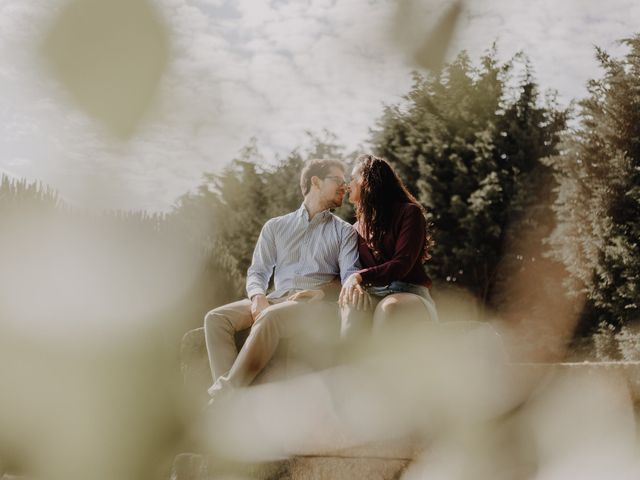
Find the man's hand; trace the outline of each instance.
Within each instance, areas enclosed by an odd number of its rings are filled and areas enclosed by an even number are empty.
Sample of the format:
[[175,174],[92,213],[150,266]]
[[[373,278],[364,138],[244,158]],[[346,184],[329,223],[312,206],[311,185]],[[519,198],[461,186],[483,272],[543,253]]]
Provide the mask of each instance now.
[[371,308],[372,303],[369,294],[364,290],[360,284],[362,280],[360,273],[354,273],[348,277],[342,287],[338,302],[341,307],[346,306],[352,306],[359,310],[367,310]]
[[264,294],[257,294],[251,297],[251,314],[254,323],[258,317],[262,312],[264,310],[269,306],[268,300]]
[[309,303],[321,300],[325,295],[324,290],[314,289],[306,289],[308,290],[303,290],[295,293],[289,296],[287,300],[294,301],[305,301]]

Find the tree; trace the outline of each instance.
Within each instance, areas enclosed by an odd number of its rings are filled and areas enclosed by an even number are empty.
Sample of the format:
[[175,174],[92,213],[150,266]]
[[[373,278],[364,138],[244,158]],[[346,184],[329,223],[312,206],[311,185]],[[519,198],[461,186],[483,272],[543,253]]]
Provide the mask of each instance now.
[[548,160],[557,181],[555,211],[558,218],[558,225],[549,239],[554,258],[562,261],[571,275],[570,289],[573,295],[585,293],[589,301],[581,325],[582,332],[595,330],[601,321],[620,326],[640,317],[640,269],[639,244],[640,236],[640,35],[622,41],[630,48],[628,53],[623,59],[615,59],[596,47],[596,56],[603,71],[603,77],[588,81],[588,97],[579,102],[578,126],[564,137],[561,152]]
[[[206,301],[210,307],[213,303],[223,303],[243,296],[246,272],[250,264],[254,247],[262,227],[268,219],[296,210],[302,202],[299,180],[300,173],[306,160],[313,158],[343,158],[342,147],[336,143],[335,136],[326,131],[320,136],[308,133],[308,147],[301,152],[297,149],[272,164],[267,164],[258,149],[255,140],[242,150],[239,156],[218,173],[205,173],[203,182],[195,192],[183,195],[178,201],[172,215],[174,221],[193,237],[194,246],[204,245],[207,279],[205,283],[210,286]],[[349,209],[345,207],[342,213],[349,216]]]
[[[415,73],[413,87],[405,97],[405,104],[388,106],[371,135],[375,152],[391,161],[407,184],[431,214],[436,244],[428,268],[430,274],[437,280],[457,283],[471,291],[485,303],[494,304],[499,296],[496,290],[514,268],[523,268],[525,260],[517,251],[506,251],[510,225],[523,218],[550,171],[540,162],[541,158],[555,153],[560,133],[565,127],[567,112],[558,108],[552,96],[544,105],[540,104],[538,88],[524,56],[519,54],[510,62],[500,65],[494,49],[482,58],[479,67],[474,66],[466,53],[462,53],[441,71],[425,76]],[[524,73],[513,88],[509,86],[514,67],[521,67]],[[526,218],[534,223],[544,215],[537,214]]]
[[28,210],[37,210],[48,211],[57,209],[63,207],[63,203],[57,191],[37,181],[29,183],[26,179],[12,179],[3,173],[0,177],[0,214],[5,215],[12,213],[24,214]]

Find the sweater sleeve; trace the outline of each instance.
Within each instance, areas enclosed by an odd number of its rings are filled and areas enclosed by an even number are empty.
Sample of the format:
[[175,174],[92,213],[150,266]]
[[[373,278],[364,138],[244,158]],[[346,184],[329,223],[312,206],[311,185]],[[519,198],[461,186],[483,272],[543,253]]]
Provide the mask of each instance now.
[[414,204],[410,204],[402,211],[398,235],[395,242],[395,250],[391,259],[373,267],[363,269],[359,271],[364,284],[381,285],[386,285],[395,280],[400,280],[405,277],[419,260],[421,256],[425,241],[424,234],[426,221],[420,208]]

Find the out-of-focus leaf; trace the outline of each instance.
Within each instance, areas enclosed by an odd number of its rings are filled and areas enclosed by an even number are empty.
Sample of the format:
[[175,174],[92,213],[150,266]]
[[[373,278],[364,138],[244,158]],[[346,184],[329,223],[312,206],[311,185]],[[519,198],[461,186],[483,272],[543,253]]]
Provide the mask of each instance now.
[[436,70],[440,69],[444,61],[446,53],[451,42],[455,28],[463,7],[463,1],[453,2],[434,26],[429,31],[425,27],[431,22],[418,7],[416,0],[403,0],[398,3],[395,29],[401,45],[407,52],[413,63],[418,67],[430,70]]
[[412,57],[417,65],[430,70],[438,70],[442,65],[449,45],[452,39],[459,16],[462,10],[462,2],[458,1],[449,7],[444,15],[416,51]]
[[73,0],[62,10],[45,39],[42,52],[56,79],[60,81],[80,108],[107,127],[117,137],[126,139],[131,136],[153,100],[161,76],[169,61],[169,34],[154,8],[145,0]]

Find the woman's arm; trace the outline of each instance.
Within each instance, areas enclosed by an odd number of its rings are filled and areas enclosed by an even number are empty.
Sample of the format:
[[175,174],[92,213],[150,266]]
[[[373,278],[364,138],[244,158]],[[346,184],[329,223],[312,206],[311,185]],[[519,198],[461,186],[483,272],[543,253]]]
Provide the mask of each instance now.
[[426,221],[419,206],[409,203],[403,210],[398,235],[395,241],[395,249],[392,258],[376,266],[363,269],[358,272],[361,276],[364,284],[386,285],[407,275],[420,259],[424,248]]

